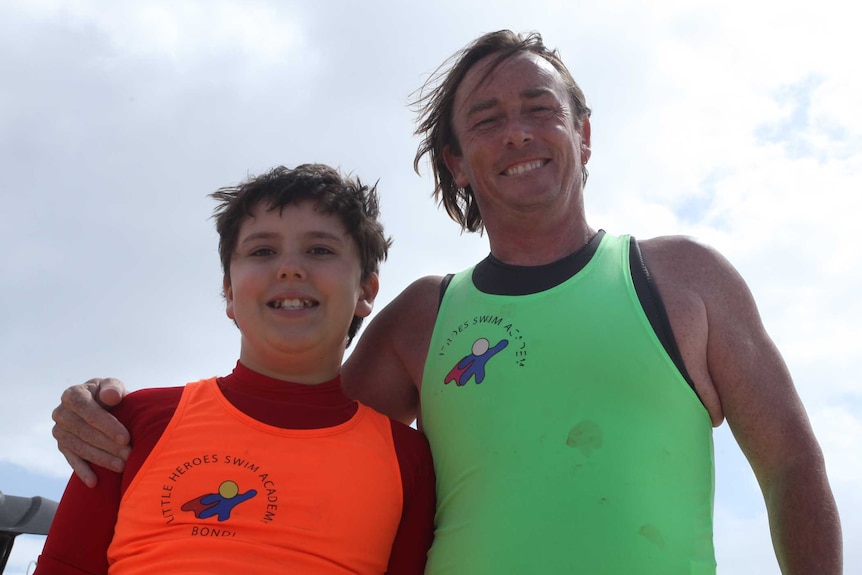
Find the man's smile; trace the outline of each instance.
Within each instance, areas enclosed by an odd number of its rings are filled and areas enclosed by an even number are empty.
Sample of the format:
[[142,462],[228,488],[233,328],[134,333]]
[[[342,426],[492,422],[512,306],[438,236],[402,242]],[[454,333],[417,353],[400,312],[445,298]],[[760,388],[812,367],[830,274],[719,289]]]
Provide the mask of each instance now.
[[551,160],[543,159],[536,159],[514,165],[507,168],[501,172],[501,175],[512,176],[520,175],[539,168],[547,164]]

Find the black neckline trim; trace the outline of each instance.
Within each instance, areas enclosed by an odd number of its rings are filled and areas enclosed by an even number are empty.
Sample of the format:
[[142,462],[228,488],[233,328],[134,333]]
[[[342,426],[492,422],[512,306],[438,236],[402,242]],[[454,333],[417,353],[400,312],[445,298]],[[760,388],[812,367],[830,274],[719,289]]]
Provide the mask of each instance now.
[[[473,284],[478,290],[491,295],[522,296],[541,292],[560,285],[580,272],[593,257],[605,234],[605,230],[599,230],[583,248],[552,263],[539,266],[520,266],[507,264],[490,255],[476,265],[472,275]],[[697,390],[685,366],[660,294],[645,264],[638,243],[634,237],[630,237],[629,261],[631,277],[639,302],[653,330],[681,375],[697,396]],[[440,303],[453,275],[449,274],[442,280],[440,288]]]
[[605,230],[599,230],[581,249],[552,263],[536,266],[522,266],[507,264],[499,260],[490,254],[475,266],[472,276],[472,281],[477,289],[487,294],[496,295],[518,296],[539,293],[560,285],[574,276],[588,264],[597,250],[605,234]]

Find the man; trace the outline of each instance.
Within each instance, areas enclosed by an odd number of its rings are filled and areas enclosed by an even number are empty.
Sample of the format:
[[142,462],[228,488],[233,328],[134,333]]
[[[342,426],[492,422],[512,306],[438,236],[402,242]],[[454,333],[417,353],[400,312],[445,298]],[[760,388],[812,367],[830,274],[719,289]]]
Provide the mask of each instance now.
[[[342,372],[347,393],[391,416],[407,421],[418,415],[433,449],[438,486],[437,526],[426,573],[715,573],[712,539],[713,479],[711,429],[727,419],[763,490],[777,559],[784,573],[841,573],[841,529],[820,450],[785,364],[765,330],[745,281],[719,253],[687,237],[661,237],[641,242],[596,231],[587,222],[582,199],[590,151],[590,111],[581,92],[555,51],[547,50],[538,34],[521,37],[505,30],[483,36],[456,55],[419,98],[421,143],[416,162],[429,153],[437,186],[435,192],[451,216],[467,230],[487,232],[492,254],[473,268],[451,278],[427,277],[414,282],[372,321]],[[93,403],[94,382],[68,390],[55,414],[57,438],[76,470],[100,451],[71,436],[68,427],[102,449],[123,455],[106,437],[124,434]],[[102,432],[81,426],[80,417],[96,423]],[[101,453],[100,463],[118,465],[121,461]]]

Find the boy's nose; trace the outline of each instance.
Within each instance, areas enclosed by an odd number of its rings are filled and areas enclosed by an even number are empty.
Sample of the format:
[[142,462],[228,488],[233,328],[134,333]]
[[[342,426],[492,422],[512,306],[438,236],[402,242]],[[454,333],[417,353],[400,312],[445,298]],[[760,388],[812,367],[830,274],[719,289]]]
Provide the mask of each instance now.
[[279,279],[284,280],[292,278],[297,279],[303,279],[306,277],[306,273],[301,263],[295,258],[287,258],[282,261],[278,271],[278,275]]

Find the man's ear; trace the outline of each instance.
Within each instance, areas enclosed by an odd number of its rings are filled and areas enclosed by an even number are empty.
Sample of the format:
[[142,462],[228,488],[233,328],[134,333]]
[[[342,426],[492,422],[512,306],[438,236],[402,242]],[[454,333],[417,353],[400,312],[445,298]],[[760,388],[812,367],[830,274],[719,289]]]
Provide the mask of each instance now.
[[469,184],[466,174],[463,168],[463,156],[455,153],[449,145],[443,147],[443,158],[445,163],[457,186],[461,188],[466,188]]
[[589,160],[591,156],[591,126],[589,117],[582,118],[582,125],[580,130],[581,144],[581,151],[582,163],[586,164]]
[[373,309],[373,305],[379,290],[379,279],[377,273],[371,273],[361,282],[359,298],[355,308],[355,316],[364,318],[369,316]]
[[236,320],[234,312],[233,303],[234,303],[232,289],[230,282],[227,276],[223,276],[223,294],[225,298],[226,304],[226,316],[235,321]]

